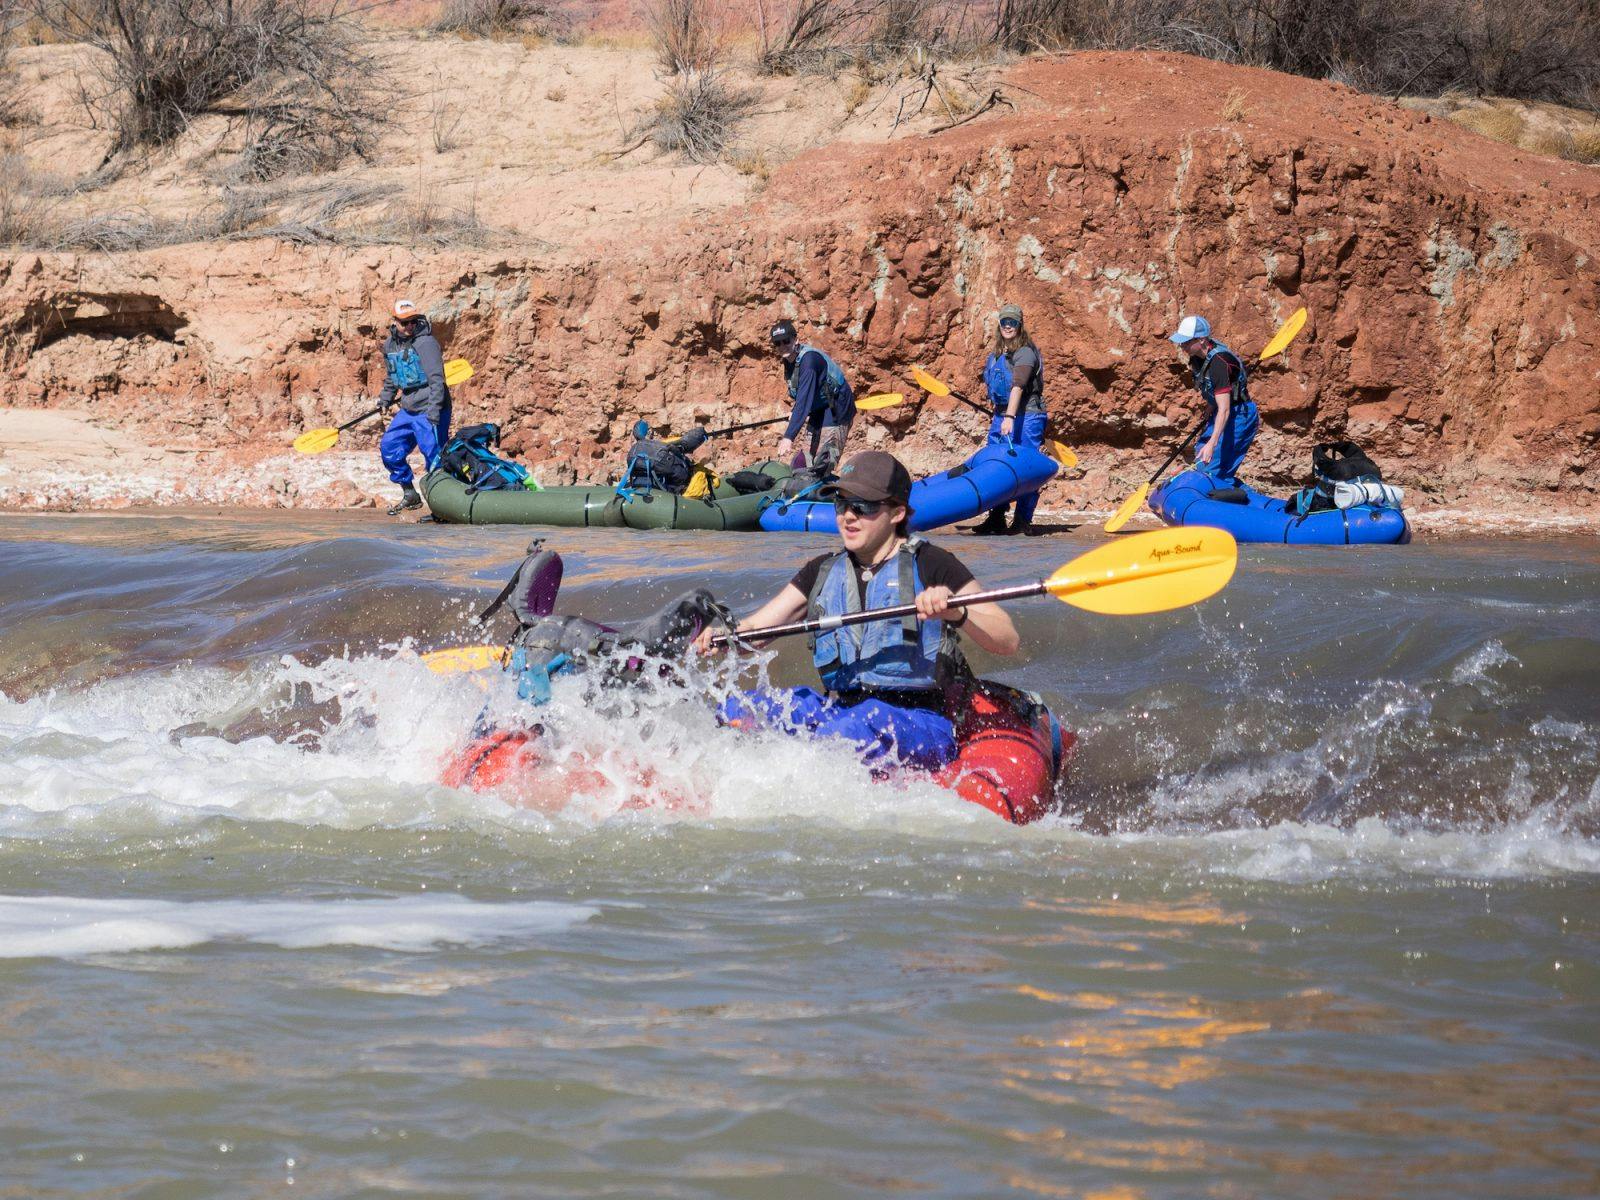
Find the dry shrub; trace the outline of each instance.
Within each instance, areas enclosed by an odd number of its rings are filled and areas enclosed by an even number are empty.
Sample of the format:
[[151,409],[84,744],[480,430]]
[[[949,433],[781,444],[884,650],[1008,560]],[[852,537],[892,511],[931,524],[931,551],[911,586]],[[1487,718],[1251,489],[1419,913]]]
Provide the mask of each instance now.
[[1226,96],[1220,112],[1221,119],[1226,122],[1238,122],[1244,119],[1246,112],[1244,93],[1238,89],[1234,89]]
[[1573,133],[1572,144],[1568,157],[1574,161],[1589,164],[1600,164],[1600,127]]
[[1524,137],[1518,145],[1530,152],[1553,157],[1570,158],[1573,145],[1572,135],[1565,130],[1551,129],[1538,132]]
[[92,118],[114,132],[106,162],[134,156],[177,139],[198,116],[217,115],[244,122],[246,147],[240,162],[241,174],[261,180],[294,171],[327,168],[351,154],[366,157],[385,115],[384,98],[373,81],[378,65],[360,42],[361,30],[352,18],[351,0],[38,0],[33,12],[49,28],[99,49],[99,79],[85,86],[83,100]]
[[729,155],[729,163],[738,174],[756,179],[759,183],[765,183],[771,178],[773,168],[766,156],[764,148],[758,148],[753,151],[740,151]]
[[652,118],[641,131],[662,151],[682,154],[691,161],[703,163],[718,160],[730,150],[737,126],[755,104],[753,93],[729,85],[716,69],[675,76],[667,85],[667,93],[657,102]]
[[1517,145],[1526,131],[1526,123],[1521,114],[1507,107],[1499,105],[1486,105],[1461,111],[1454,115],[1453,119],[1466,128],[1497,141]]
[[29,163],[19,149],[10,144],[0,144],[0,245],[11,247],[35,247],[47,245],[53,240],[53,204],[41,195]]
[[454,33],[462,37],[500,40],[517,39],[530,35],[540,38],[554,36],[564,29],[559,10],[553,0],[448,0],[432,27],[437,32]]
[[[1591,110],[1600,102],[1600,0],[1530,0],[1513,6],[1478,0],[996,0],[989,39],[999,48],[1019,52],[1060,48],[1165,49],[1337,81],[1382,94],[1439,95],[1454,89],[1472,94],[1548,100]],[[809,0],[831,12],[845,0]]]
[[722,13],[712,7],[710,0],[653,0],[647,10],[647,18],[656,49],[659,64],[668,74],[679,75],[710,70],[722,60],[725,43]]

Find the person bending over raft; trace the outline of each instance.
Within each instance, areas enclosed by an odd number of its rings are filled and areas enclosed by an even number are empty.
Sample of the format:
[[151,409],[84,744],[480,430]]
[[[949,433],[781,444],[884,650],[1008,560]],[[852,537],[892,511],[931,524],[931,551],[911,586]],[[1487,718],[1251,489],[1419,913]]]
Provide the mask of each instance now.
[[[986,442],[991,445],[1025,444],[1036,449],[1042,448],[1048,421],[1043,396],[1042,361],[1037,347],[1024,327],[1022,308],[1008,303],[1000,309],[996,338],[984,367],[983,379],[994,413]],[[1037,490],[1016,499],[1016,508],[1009,529],[1006,522],[1008,504],[990,510],[985,520],[971,531],[978,535],[1029,534],[1040,494]]]
[[1248,393],[1248,372],[1242,359],[1226,346],[1214,339],[1209,322],[1201,316],[1184,317],[1169,340],[1179,345],[1191,368],[1194,386],[1199,390],[1206,404],[1205,423],[1197,441],[1196,468],[1210,475],[1221,486],[1238,486],[1238,470],[1258,431],[1259,414]]
[[[910,474],[894,456],[874,450],[853,456],[841,469],[838,481],[822,492],[834,501],[843,550],[808,560],[779,594],[736,626],[741,630],[904,603],[913,596],[919,616],[867,623],[816,635],[811,648],[825,692],[806,687],[740,693],[723,704],[719,717],[732,725],[771,725],[789,733],[841,738],[855,744],[864,762],[876,768],[906,766],[932,771],[950,762],[958,752],[954,726],[946,710],[946,689],[971,677],[959,647],[958,630],[988,652],[1009,657],[1017,652],[1020,640],[1009,614],[993,603],[951,610],[949,597],[981,590],[971,572],[950,552],[908,535]],[[709,630],[695,642],[703,653],[711,647]]]
[[[830,466],[841,461],[844,444],[855,415],[855,396],[840,367],[824,352],[799,342],[796,328],[792,321],[785,319],[777,322],[770,331],[770,340],[782,363],[787,390],[793,404],[791,417],[777,448],[777,459],[790,465]],[[803,464],[791,462],[795,440],[803,429],[809,429],[809,450]]]
[[444,376],[442,350],[429,322],[411,299],[400,299],[393,306],[393,321],[384,348],[387,377],[379,398],[380,408],[400,405],[380,440],[380,457],[392,480],[401,486],[401,500],[387,511],[391,516],[422,506],[423,500],[413,486],[414,475],[407,458],[413,449],[421,451],[428,470],[437,466],[440,453],[448,437],[451,415],[451,398]]

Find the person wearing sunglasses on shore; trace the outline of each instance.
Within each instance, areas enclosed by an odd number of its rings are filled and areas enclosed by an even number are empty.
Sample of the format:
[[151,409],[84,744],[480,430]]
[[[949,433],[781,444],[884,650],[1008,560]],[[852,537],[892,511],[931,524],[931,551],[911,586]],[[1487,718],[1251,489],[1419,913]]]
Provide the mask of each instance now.
[[[719,714],[724,723],[742,727],[773,727],[789,733],[845,739],[874,769],[907,766],[930,771],[951,762],[958,750],[949,706],[951,696],[971,675],[959,645],[963,635],[988,653],[1009,657],[1019,650],[1019,637],[1010,616],[995,603],[951,609],[949,598],[981,590],[971,571],[956,556],[909,533],[911,475],[894,456],[878,450],[855,454],[841,469],[837,481],[818,494],[834,502],[843,549],[809,559],[776,597],[737,624],[740,631],[915,601],[918,615],[849,626],[814,636],[810,648],[824,690],[805,687],[741,692],[724,702]],[[695,643],[702,652],[710,651],[712,631],[706,630]]]
[[[1040,352],[1024,326],[1022,308],[1008,303],[1000,309],[996,336],[983,370],[983,381],[994,411],[987,439],[988,445],[1024,444],[1039,450],[1042,446],[1048,422],[1043,395],[1043,370]],[[977,535],[1032,534],[1032,519],[1039,501],[1038,490],[1015,499],[1015,514],[1007,526],[1008,503],[990,510],[985,520],[970,531]]]
[[387,377],[378,400],[382,409],[399,404],[380,441],[379,455],[392,480],[401,487],[401,499],[387,511],[391,516],[422,507],[423,499],[413,486],[414,474],[408,460],[413,449],[421,452],[427,469],[433,469],[448,438],[451,415],[451,396],[445,380],[442,349],[425,315],[411,299],[399,299],[392,309],[393,322],[383,349]]
[[[824,352],[798,341],[798,332],[793,322],[784,318],[771,327],[769,339],[781,362],[788,394],[793,404],[791,416],[777,447],[777,460],[797,466],[831,466],[838,463],[855,414],[855,395],[841,368]],[[803,429],[809,431],[809,448],[803,463],[793,459],[794,442]]]

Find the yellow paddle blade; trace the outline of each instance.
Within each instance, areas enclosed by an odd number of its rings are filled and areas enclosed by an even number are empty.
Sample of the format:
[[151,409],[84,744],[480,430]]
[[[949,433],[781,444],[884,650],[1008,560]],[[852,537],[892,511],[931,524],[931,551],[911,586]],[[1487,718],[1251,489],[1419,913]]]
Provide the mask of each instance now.
[[455,359],[444,364],[444,375],[447,386],[455,387],[474,376],[474,368],[465,359]]
[[1291,317],[1271,340],[1258,357],[1258,361],[1264,361],[1273,357],[1285,350],[1305,325],[1308,314],[1307,309],[1302,307]]
[[903,403],[904,397],[902,393],[884,393],[866,396],[855,401],[856,408],[861,411],[875,411],[895,406]]
[[1061,442],[1049,439],[1045,439],[1042,448],[1046,454],[1064,468],[1071,468],[1077,466],[1078,459],[1074,451]]
[[435,673],[446,674],[482,670],[487,668],[504,666],[508,659],[508,653],[504,647],[480,645],[431,651],[422,655],[423,662]]
[[924,390],[933,395],[942,397],[951,394],[948,386],[938,379],[919,367],[914,366],[911,371],[914,381]]
[[1218,592],[1232,578],[1237,562],[1237,545],[1231,534],[1219,528],[1197,526],[1169,528],[1133,535],[1090,551],[1057,570],[1046,582],[1047,589],[1058,598],[1084,610],[1111,615],[1129,615],[1160,612],[1193,604]]
[[1103,526],[1104,531],[1108,533],[1117,533],[1141,507],[1147,498],[1151,486],[1148,482],[1141,485]]
[[305,432],[296,438],[293,444],[294,451],[307,454],[321,453],[334,447],[339,440],[339,431],[334,428],[322,428]]

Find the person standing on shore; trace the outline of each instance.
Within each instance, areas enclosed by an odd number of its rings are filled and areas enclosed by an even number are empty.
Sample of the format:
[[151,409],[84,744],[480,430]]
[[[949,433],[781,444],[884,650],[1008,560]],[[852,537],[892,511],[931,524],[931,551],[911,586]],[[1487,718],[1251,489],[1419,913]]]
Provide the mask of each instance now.
[[[983,371],[983,379],[994,413],[987,439],[989,445],[1019,444],[1041,449],[1048,421],[1043,396],[1042,357],[1024,326],[1021,306],[1007,303],[1000,309],[996,335]],[[1032,533],[1032,519],[1040,498],[1038,490],[1016,498],[1015,514],[1007,526],[1008,503],[990,510],[985,520],[971,531],[977,535],[1016,534],[1026,535]]]
[[1237,472],[1259,429],[1259,414],[1248,393],[1248,372],[1242,359],[1228,347],[1213,338],[1210,323],[1201,316],[1185,316],[1169,340],[1178,345],[1188,361],[1194,385],[1206,403],[1205,423],[1197,440],[1195,468],[1210,475],[1221,486],[1238,486]]
[[840,367],[824,352],[799,342],[796,327],[792,321],[784,319],[775,323],[770,332],[770,340],[782,363],[787,390],[793,404],[791,417],[777,448],[778,461],[790,462],[795,440],[804,428],[809,431],[809,448],[804,465],[830,467],[841,461],[843,448],[855,415],[855,396]]
[[442,350],[426,318],[411,299],[399,299],[392,309],[393,320],[384,348],[387,377],[379,398],[380,407],[399,406],[380,440],[380,457],[392,480],[401,487],[401,499],[387,511],[391,516],[422,506],[423,501],[413,485],[414,475],[408,459],[412,450],[419,450],[429,471],[435,467],[449,431],[452,400],[445,380]]

